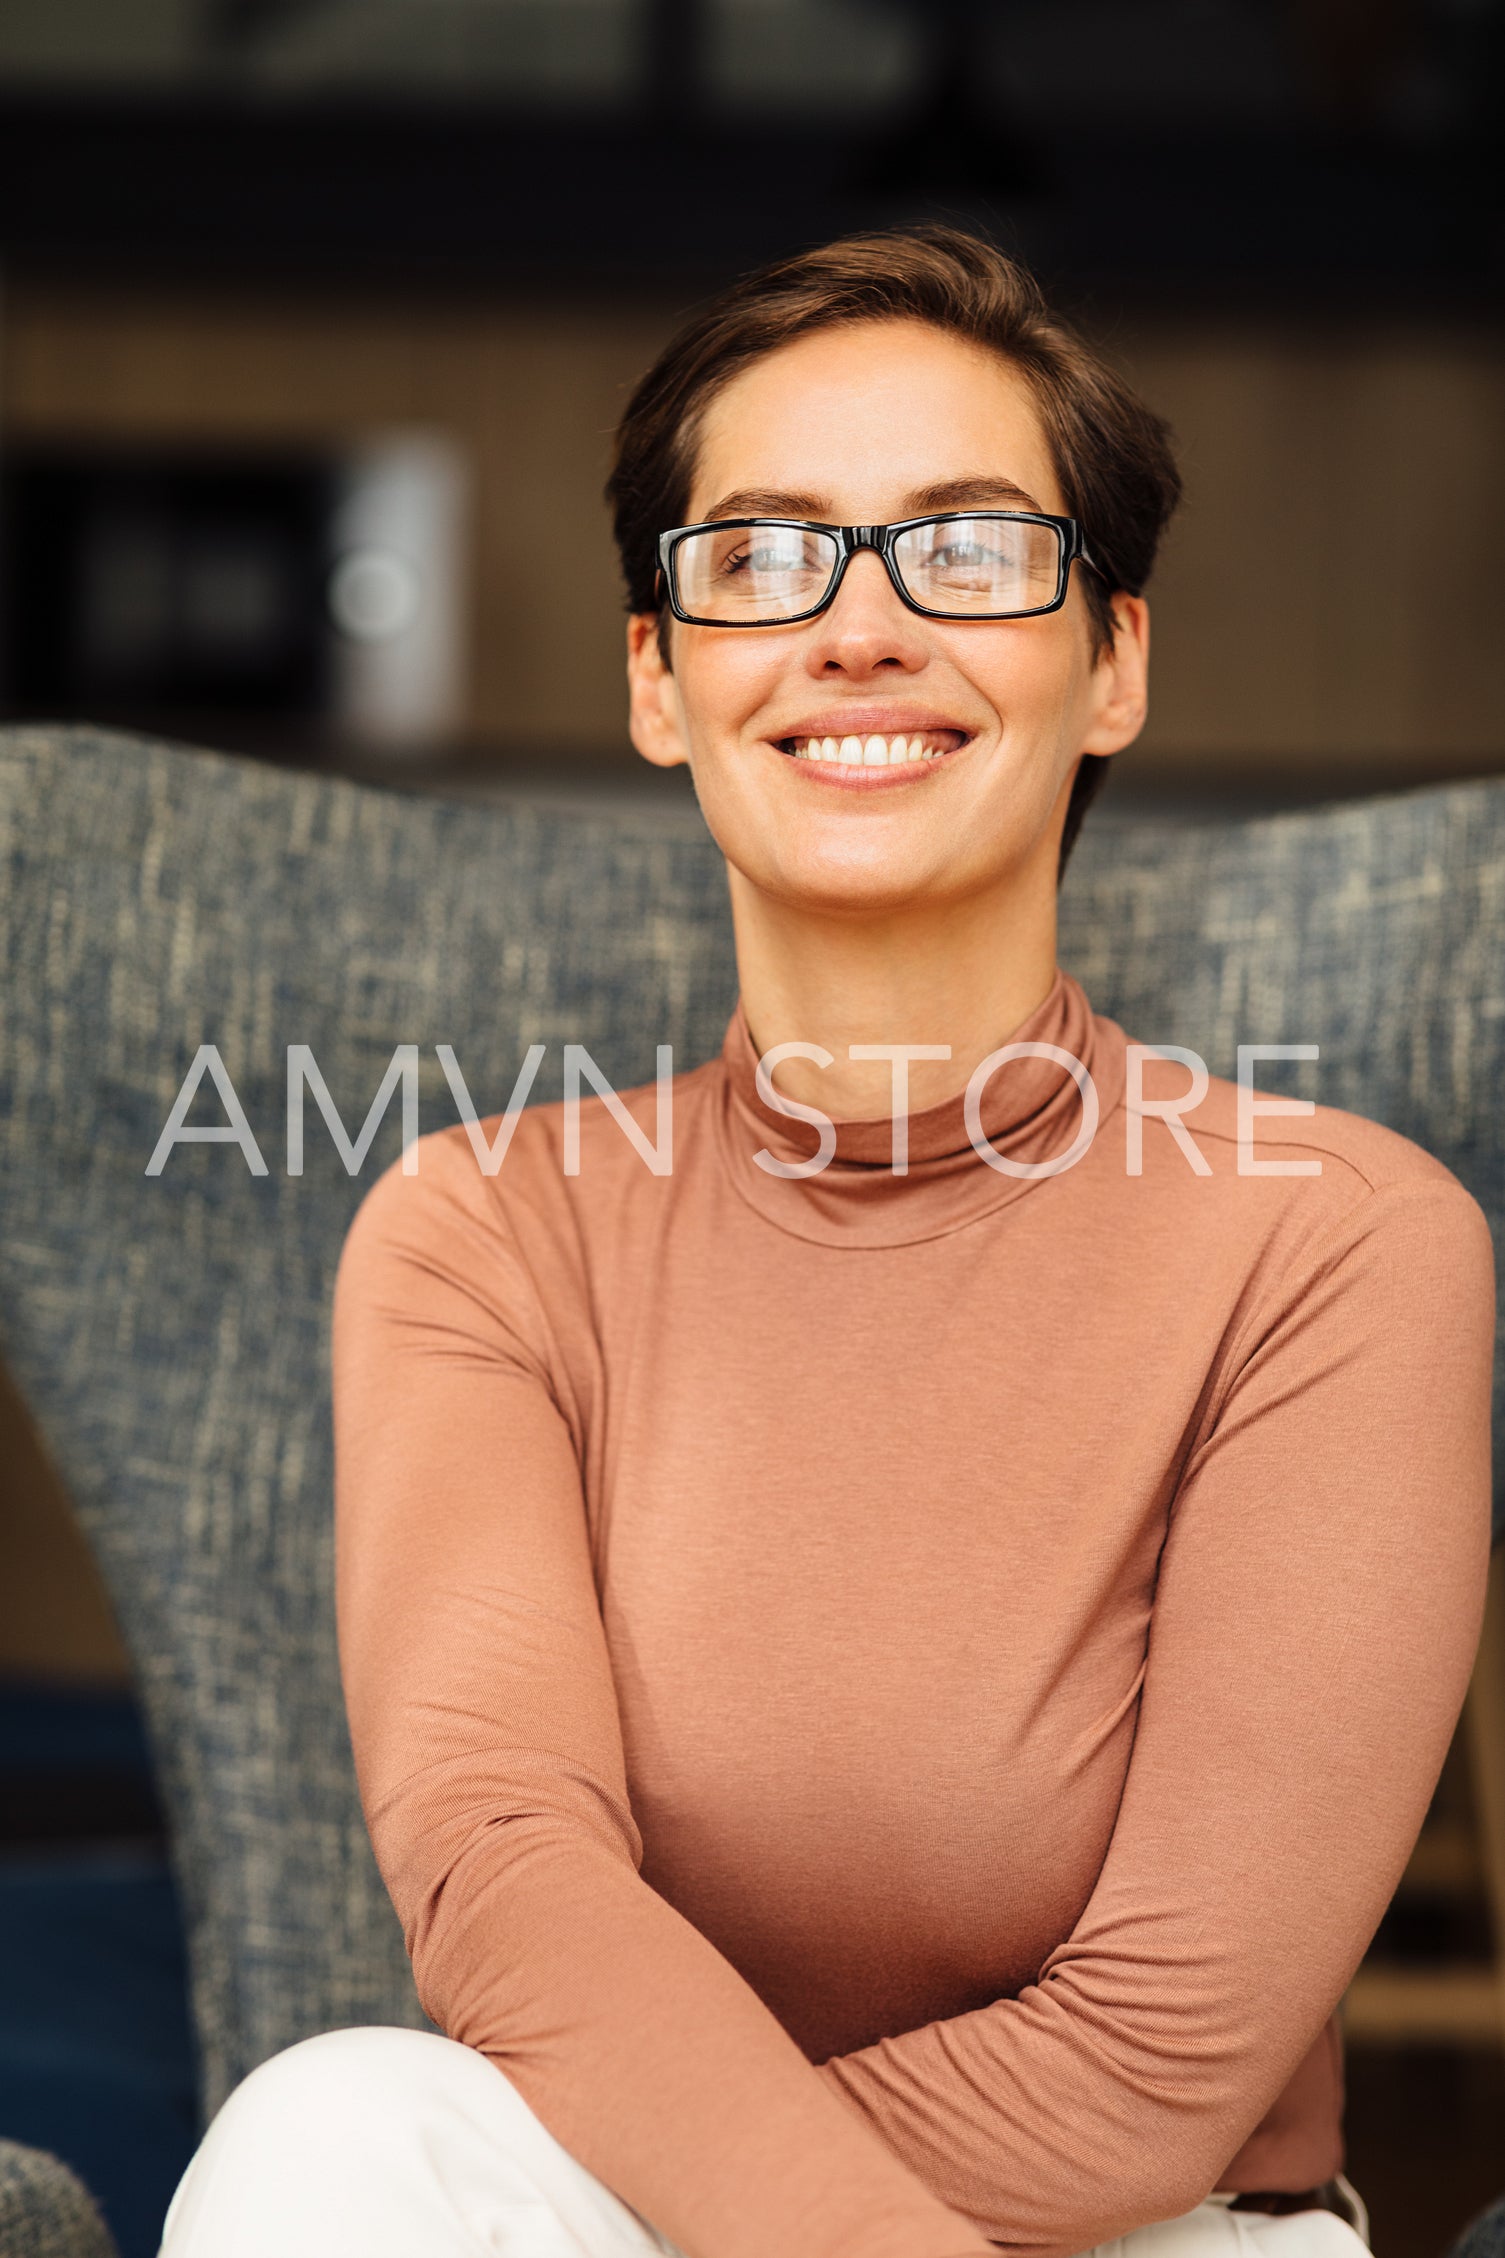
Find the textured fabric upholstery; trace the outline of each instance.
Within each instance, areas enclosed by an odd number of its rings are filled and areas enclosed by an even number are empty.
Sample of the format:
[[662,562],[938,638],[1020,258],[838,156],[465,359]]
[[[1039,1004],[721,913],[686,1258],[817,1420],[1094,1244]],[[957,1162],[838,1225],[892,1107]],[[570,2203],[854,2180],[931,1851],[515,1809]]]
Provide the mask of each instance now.
[[[581,1041],[617,1087],[651,1078],[660,1041],[685,1068],[716,1049],[735,993],[723,867],[692,811],[589,812],[455,805],[86,730],[0,734],[0,839],[8,868],[0,927],[0,1349],[31,1405],[100,1559],[139,1672],[172,1823],[187,1916],[206,2109],[272,2051],[325,2026],[421,2021],[397,1930],[360,1823],[340,1700],[332,1620],[326,1313],[340,1243],[358,1198],[400,1146],[397,1102],[353,1179],[309,1100],[305,1175],[285,1172],[286,1046],[309,1044],[353,1136],[398,1042],[420,1045],[422,1128],[456,1118],[434,1045],[451,1044],[482,1115],[506,1102],[526,1044],[550,1045],[534,1096],[559,1095],[561,1042]],[[1062,956],[1095,1001],[1145,1041],[1186,1043],[1229,1072],[1236,1041],[1320,1042],[1323,1059],[1307,1092],[1386,1120],[1445,1157],[1499,1221],[1505,1201],[1505,785],[1479,783],[1253,823],[1197,826],[1093,818],[1066,884]],[[232,1144],[179,1144],[154,1179],[143,1171],[199,1043],[216,1044],[268,1164],[257,1178]],[[207,1079],[189,1121],[225,1121]]]
[[1477,2216],[1450,2247],[1448,2258],[1505,2258],[1505,2197]]
[[115,2258],[114,2242],[82,2184],[58,2157],[0,2138],[0,2258]]

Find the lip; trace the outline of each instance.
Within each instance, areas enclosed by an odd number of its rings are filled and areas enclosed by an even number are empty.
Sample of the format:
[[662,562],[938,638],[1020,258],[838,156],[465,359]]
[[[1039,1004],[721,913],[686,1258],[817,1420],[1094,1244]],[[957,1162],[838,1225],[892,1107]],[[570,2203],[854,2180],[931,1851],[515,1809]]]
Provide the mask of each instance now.
[[914,707],[874,704],[845,706],[824,713],[800,718],[765,740],[777,747],[792,738],[860,736],[878,735],[886,737],[915,734],[954,735],[966,744],[978,733],[956,718]]
[[[914,708],[889,706],[853,706],[802,720],[776,736],[763,740],[782,762],[814,783],[830,789],[860,792],[890,790],[931,780],[974,740],[976,733],[951,717],[943,717]],[[934,758],[881,767],[797,759],[783,747],[795,738],[881,735],[887,737],[916,734],[934,737],[949,735],[959,742]]]
[[814,784],[837,790],[867,792],[919,786],[923,781],[930,781],[957,756],[953,753],[893,766],[873,767],[795,759],[772,746],[775,756],[790,770]]

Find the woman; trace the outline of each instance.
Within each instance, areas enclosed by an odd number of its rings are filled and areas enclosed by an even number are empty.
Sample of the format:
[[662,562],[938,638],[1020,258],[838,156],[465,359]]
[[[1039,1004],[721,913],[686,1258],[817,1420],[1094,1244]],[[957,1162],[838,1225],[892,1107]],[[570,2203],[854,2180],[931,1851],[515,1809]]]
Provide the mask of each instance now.
[[1368,2237],[1342,2162],[1338,2002],[1408,1858],[1460,1708],[1483,1607],[1492,1254],[1482,1215],[1445,1168],[1386,1130],[1329,1109],[1253,1129],[1233,1087],[1148,1062],[1055,965],[1057,875],[1087,797],[1145,715],[1148,571],[1177,487],[1162,425],[1044,309],[1029,277],[979,240],[930,229],[833,245],[739,284],[667,348],[625,415],[611,487],[629,592],[632,738],[649,761],[687,764],[729,872],[741,990],[721,1057],[674,1081],[671,1162],[651,1087],[580,1108],[527,1111],[492,1176],[460,1127],[423,1139],[417,1177],[389,1171],[362,1204],[341,1260],[334,1329],[341,1652],[363,1801],[435,2034],[347,2031],[308,2041],[253,2073],[213,2126],[169,2217],[168,2257],[686,2251],[693,2258],[962,2258],[997,2247],[1054,2258],[1125,2238],[1137,2258],[1269,2244],[1277,2258],[1345,2258]]

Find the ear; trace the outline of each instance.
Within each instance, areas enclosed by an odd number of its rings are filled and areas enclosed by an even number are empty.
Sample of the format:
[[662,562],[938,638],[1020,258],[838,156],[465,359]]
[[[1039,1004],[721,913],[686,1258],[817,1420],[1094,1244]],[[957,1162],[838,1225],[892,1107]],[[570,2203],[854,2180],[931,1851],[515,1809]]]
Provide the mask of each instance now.
[[687,764],[689,758],[678,687],[661,651],[658,614],[644,613],[630,616],[627,631],[627,671],[630,697],[629,728],[634,748],[650,763],[665,767]]
[[1144,726],[1148,705],[1149,611],[1146,599],[1119,591],[1112,598],[1115,632],[1111,645],[1100,654],[1091,677],[1089,723],[1080,748],[1083,753],[1108,756],[1123,749],[1137,737]]

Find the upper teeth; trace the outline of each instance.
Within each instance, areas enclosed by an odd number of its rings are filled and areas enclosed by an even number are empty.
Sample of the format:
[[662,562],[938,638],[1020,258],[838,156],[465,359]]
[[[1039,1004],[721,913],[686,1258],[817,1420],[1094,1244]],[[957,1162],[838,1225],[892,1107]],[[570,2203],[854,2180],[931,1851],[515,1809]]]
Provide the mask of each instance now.
[[795,758],[839,762],[851,765],[886,765],[939,757],[948,747],[930,742],[920,735],[887,737],[874,735],[862,738],[853,735],[840,738],[830,737],[793,740]]

